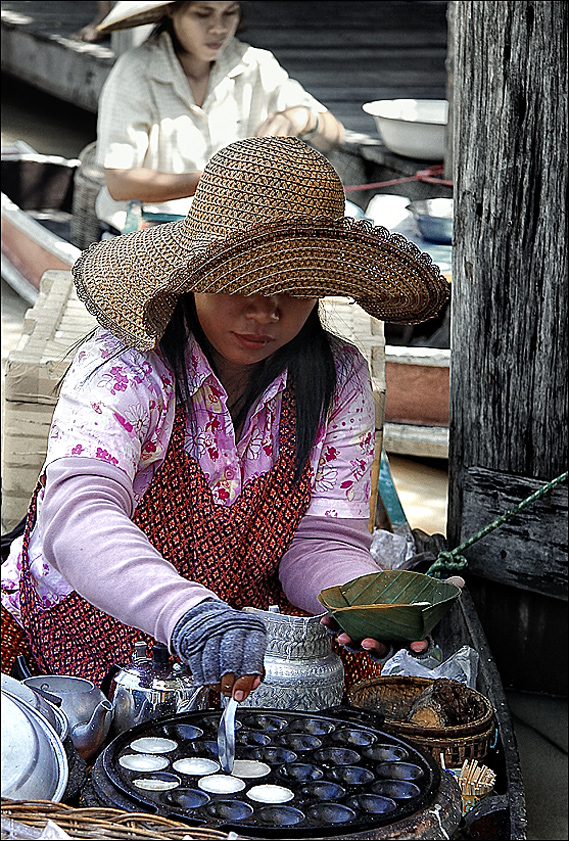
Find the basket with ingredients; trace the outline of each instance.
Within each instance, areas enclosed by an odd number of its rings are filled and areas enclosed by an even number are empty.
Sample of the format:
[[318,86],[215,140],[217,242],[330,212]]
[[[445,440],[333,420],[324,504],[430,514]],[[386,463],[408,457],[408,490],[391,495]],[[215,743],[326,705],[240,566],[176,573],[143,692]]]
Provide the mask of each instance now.
[[431,752],[434,758],[445,763],[447,767],[458,767],[467,759],[483,759],[487,754],[495,734],[496,726],[493,706],[483,694],[457,681],[445,678],[435,679],[412,676],[389,676],[367,679],[357,683],[349,690],[348,697],[350,703],[355,707],[380,712],[385,718],[383,730],[401,736]]

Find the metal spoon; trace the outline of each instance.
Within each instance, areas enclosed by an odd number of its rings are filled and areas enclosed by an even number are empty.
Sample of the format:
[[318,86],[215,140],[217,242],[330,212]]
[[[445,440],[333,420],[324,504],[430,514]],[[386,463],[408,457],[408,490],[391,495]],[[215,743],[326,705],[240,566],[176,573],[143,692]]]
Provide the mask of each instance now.
[[218,755],[222,771],[227,774],[231,774],[233,770],[235,757],[235,712],[239,703],[232,697],[229,701],[221,717],[217,735]]

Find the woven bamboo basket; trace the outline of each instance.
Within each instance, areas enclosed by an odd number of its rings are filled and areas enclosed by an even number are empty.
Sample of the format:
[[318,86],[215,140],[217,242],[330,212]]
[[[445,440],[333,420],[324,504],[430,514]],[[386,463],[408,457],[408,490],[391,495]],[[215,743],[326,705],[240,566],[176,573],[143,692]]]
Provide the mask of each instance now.
[[10,818],[21,823],[41,829],[51,820],[64,830],[72,839],[99,839],[103,841],[164,841],[181,841],[185,838],[191,838],[197,841],[219,841],[231,837],[225,833],[213,829],[192,827],[160,816],[141,813],[131,813],[111,808],[76,808],[49,801],[18,801],[2,798],[1,805],[2,818]]
[[92,142],[83,149],[79,156],[80,164],[75,173],[72,207],[71,235],[72,243],[80,249],[84,249],[99,239],[99,224],[95,210],[95,204],[99,191],[105,182],[103,169],[96,162],[96,142]]
[[446,767],[456,767],[462,764],[465,759],[482,759],[487,755],[495,735],[496,726],[493,706],[485,696],[473,689],[468,690],[476,695],[485,711],[481,717],[467,724],[450,726],[444,728],[424,727],[409,723],[404,720],[418,696],[434,681],[429,678],[410,676],[388,676],[364,680],[357,683],[349,690],[348,697],[350,703],[355,707],[375,711],[385,716],[383,727],[385,731],[400,736],[430,752],[438,762],[443,754]]

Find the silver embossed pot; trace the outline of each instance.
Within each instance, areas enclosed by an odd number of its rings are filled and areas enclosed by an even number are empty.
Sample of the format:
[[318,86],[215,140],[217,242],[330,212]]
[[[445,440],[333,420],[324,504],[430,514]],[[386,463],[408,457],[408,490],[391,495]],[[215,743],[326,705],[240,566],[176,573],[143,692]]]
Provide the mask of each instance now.
[[258,689],[251,693],[241,706],[313,711],[334,707],[341,703],[344,687],[344,671],[341,659],[332,651],[331,638],[320,621],[320,616],[303,617],[280,613],[276,607],[266,611],[246,606],[245,610],[261,618],[267,627],[268,643],[264,661],[265,677]]

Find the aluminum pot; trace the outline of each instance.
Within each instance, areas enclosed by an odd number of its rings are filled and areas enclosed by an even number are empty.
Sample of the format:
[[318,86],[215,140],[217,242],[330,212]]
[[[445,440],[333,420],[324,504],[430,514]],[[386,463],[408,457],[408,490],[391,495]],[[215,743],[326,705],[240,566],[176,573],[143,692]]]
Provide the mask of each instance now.
[[27,678],[23,682],[26,686],[52,694],[61,700],[61,708],[69,721],[69,734],[75,747],[85,760],[92,758],[104,742],[109,732],[112,718],[112,706],[99,688],[89,680],[69,675],[41,675]]
[[246,606],[245,610],[261,618],[267,627],[268,643],[264,661],[265,677],[258,689],[251,693],[241,706],[296,710],[317,711],[337,706],[341,703],[344,687],[344,669],[340,658],[332,651],[331,638],[320,621],[320,616],[303,617],[280,613],[276,607],[266,611]]
[[65,749],[56,732],[41,714],[23,700],[2,690],[1,695],[1,796],[19,800],[48,800],[59,802],[63,796],[67,786],[69,771]]
[[24,701],[44,717],[53,728],[63,743],[69,734],[69,724],[65,713],[56,705],[47,700],[44,695],[27,686],[20,681],[6,674],[2,673],[1,678],[1,687],[3,691]]

